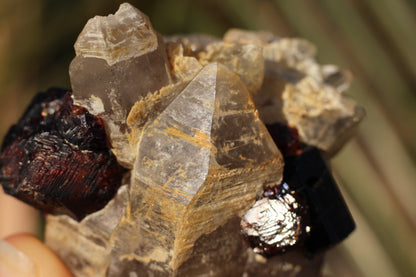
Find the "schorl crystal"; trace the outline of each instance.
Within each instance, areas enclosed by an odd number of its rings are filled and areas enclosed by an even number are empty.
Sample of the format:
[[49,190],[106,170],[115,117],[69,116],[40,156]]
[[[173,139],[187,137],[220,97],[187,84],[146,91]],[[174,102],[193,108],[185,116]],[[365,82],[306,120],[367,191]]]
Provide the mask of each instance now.
[[304,199],[309,208],[310,223],[311,229],[310,236],[306,244],[308,251],[312,254],[320,250],[325,249],[338,243],[347,237],[355,228],[355,224],[335,181],[330,171],[319,150],[313,147],[306,147],[300,155],[285,157],[284,180],[289,184],[290,188],[298,193]]

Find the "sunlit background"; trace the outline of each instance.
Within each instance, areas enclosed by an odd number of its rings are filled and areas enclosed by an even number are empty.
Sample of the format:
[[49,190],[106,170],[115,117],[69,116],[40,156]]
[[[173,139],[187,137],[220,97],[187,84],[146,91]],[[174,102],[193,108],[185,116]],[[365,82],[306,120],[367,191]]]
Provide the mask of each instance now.
[[[258,30],[268,30],[280,36],[303,37],[317,45],[319,62],[337,64],[352,71],[356,77],[348,93],[368,111],[357,135],[333,160],[333,169],[357,224],[357,230],[342,244],[329,251],[326,258],[325,273],[331,276],[416,276],[416,88],[416,0],[259,0],[216,0],[208,1],[196,0],[181,1],[164,0],[160,1],[129,1],[149,16],[155,28],[162,34],[197,32],[221,36],[230,27]],[[11,124],[17,121],[33,95],[52,86],[70,88],[67,70],[74,53],[72,46],[86,21],[91,17],[115,12],[122,1],[84,0],[61,1],[51,0],[0,0],[0,137],[4,136]],[[29,217],[22,219],[17,214],[26,207],[10,206],[11,199],[0,194],[0,238],[14,231],[26,230],[41,235],[40,216],[33,210],[28,211]]]

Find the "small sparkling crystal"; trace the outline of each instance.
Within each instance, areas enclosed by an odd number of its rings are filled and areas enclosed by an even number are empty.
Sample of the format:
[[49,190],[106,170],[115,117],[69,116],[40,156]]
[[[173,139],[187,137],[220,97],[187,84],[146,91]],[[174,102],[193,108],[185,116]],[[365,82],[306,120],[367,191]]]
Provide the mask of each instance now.
[[284,183],[280,185],[272,188],[267,188],[264,192],[262,198],[256,201],[252,208],[246,212],[242,219],[241,223],[242,233],[246,240],[256,253],[267,255],[271,255],[279,253],[284,253],[289,248],[297,244],[310,227],[305,224],[306,208],[299,201],[299,196],[295,196],[295,192],[291,191],[287,183]]

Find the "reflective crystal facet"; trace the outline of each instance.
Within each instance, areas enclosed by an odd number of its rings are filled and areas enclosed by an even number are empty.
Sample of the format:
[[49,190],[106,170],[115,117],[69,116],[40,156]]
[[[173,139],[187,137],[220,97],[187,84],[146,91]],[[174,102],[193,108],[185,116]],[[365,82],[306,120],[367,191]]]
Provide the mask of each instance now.
[[[257,116],[249,94],[241,80],[223,65],[212,64],[205,67],[152,123],[147,124],[141,135],[136,162],[133,170],[129,209],[114,235],[115,243],[110,270],[111,276],[119,276],[126,263],[130,263],[132,270],[146,269],[149,275],[154,274],[167,275],[190,270],[185,261],[195,257],[194,252],[203,251],[200,246],[195,249],[198,240],[222,228],[234,228],[230,235],[224,233],[215,239],[226,242],[229,236],[235,236],[239,228],[238,224],[232,224],[237,216],[241,216],[254,201],[257,195],[263,191],[263,184],[270,182],[279,182],[281,178],[282,157],[272,141],[264,126]],[[125,234],[133,232],[134,228],[137,239],[126,244],[121,242]],[[210,268],[217,267],[218,274],[226,276],[231,265],[223,267],[213,263]],[[220,243],[218,251],[226,253],[232,250]],[[205,251],[204,259],[218,254]],[[141,257],[129,255],[141,251]],[[245,262],[243,258],[229,262]],[[242,251],[233,255],[244,255]]]
[[208,64],[212,62],[217,62],[223,64],[239,76],[243,80],[251,94],[255,95],[261,86],[264,76],[264,60],[262,52],[263,48],[257,45],[251,44],[221,43],[214,43],[208,45],[206,48],[206,52],[201,52],[199,56],[199,61],[203,64]]
[[134,157],[127,141],[128,130],[125,122],[128,114],[134,103],[151,93],[170,83],[170,78],[165,48],[162,38],[153,29],[147,16],[129,4],[125,3],[121,5],[116,14],[105,17],[98,16],[90,19],[79,36],[75,44],[76,56],[70,66],[70,77],[76,103],[87,107],[91,113],[101,115],[105,122],[109,132],[113,150],[120,162],[131,169]]

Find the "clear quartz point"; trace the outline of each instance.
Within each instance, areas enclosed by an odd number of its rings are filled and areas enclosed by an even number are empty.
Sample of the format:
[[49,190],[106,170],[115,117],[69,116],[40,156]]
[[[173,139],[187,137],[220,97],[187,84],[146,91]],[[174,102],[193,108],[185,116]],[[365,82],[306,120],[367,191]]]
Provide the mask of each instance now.
[[171,83],[166,52],[162,37],[153,29],[148,17],[129,4],[124,2],[115,14],[104,17],[97,16],[89,20],[77,39],[75,46],[76,56],[71,63],[69,72],[75,103],[87,107],[91,113],[101,115],[107,126],[113,150],[120,163],[131,169],[134,158],[128,142],[128,129],[126,123],[127,116],[133,104],[149,94]]
[[[202,69],[196,76],[159,116],[143,130],[139,144],[136,162],[133,169],[129,209],[113,234],[114,244],[110,269],[110,276],[127,275],[137,270],[148,276],[154,274],[162,276],[184,276],[202,276],[204,271],[194,268],[196,263],[216,273],[212,276],[226,276],[237,268],[243,269],[245,251],[241,251],[243,246],[229,247],[227,241],[234,238],[239,232],[239,227],[236,217],[240,216],[253,204],[257,194],[263,190],[263,185],[268,180],[281,180],[282,157],[257,115],[249,93],[244,84],[237,76],[224,66],[219,64],[210,64]],[[215,231],[218,248],[214,251],[208,251],[211,247],[209,242],[202,242],[204,237],[211,236]],[[216,258],[218,251],[229,258],[221,264],[217,263]],[[122,242],[126,233],[132,233],[134,229],[134,240]],[[140,252],[140,256],[133,255]]]

